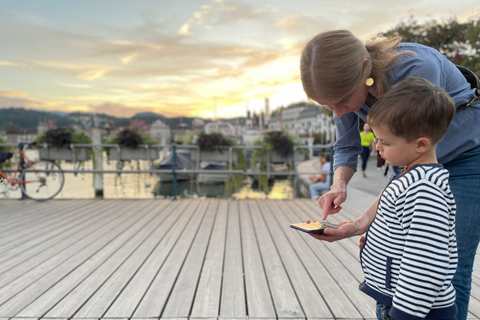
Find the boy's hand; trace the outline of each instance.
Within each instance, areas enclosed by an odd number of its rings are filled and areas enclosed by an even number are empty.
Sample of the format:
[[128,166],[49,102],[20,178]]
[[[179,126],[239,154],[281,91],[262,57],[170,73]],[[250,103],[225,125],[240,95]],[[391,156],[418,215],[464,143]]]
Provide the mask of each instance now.
[[337,229],[333,228],[326,228],[322,234],[314,233],[310,233],[311,236],[319,240],[323,240],[325,241],[332,242],[343,239],[358,235],[358,229],[354,222],[355,221],[347,221],[336,224],[341,227]]

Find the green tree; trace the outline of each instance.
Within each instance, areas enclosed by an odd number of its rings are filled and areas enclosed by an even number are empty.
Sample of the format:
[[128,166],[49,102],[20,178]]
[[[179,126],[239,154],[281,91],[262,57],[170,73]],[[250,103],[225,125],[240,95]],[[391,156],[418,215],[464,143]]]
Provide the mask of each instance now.
[[421,24],[412,16],[406,21],[400,23],[390,30],[380,35],[386,37],[401,36],[403,42],[411,42],[423,44],[434,48],[444,55],[455,64],[464,66],[480,74],[480,14],[472,17],[467,22],[459,22],[455,16],[443,21],[438,21],[434,19],[429,20]]

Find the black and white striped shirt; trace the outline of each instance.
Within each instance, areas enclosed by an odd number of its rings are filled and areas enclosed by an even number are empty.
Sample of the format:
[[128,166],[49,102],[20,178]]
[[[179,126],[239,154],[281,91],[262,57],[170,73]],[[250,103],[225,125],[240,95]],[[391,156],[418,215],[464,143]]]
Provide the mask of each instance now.
[[376,215],[367,232],[365,242],[360,254],[362,267],[365,275],[365,280],[360,286],[360,290],[369,295],[379,302],[391,306],[390,316],[396,319],[415,319],[428,318],[432,319],[452,317],[456,314],[455,291],[451,283],[458,262],[455,228],[456,205],[448,183],[449,173],[441,164],[423,164],[414,166],[409,170],[395,177],[383,191],[378,206]]

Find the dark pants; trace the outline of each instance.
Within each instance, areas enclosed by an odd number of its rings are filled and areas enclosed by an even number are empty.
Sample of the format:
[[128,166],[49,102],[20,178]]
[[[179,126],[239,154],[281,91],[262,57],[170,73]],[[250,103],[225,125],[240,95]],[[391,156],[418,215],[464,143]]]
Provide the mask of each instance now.
[[370,155],[370,147],[367,147],[363,146],[363,149],[361,154],[362,164],[362,171],[365,171],[366,169],[368,159]]

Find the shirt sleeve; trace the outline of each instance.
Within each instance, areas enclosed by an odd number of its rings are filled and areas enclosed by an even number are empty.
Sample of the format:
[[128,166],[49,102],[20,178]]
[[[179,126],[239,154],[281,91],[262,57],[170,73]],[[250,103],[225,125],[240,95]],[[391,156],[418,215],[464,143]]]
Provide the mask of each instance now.
[[358,116],[354,113],[348,113],[339,118],[334,113],[334,118],[337,130],[337,140],[334,146],[335,155],[334,160],[334,170],[341,166],[346,166],[350,167],[356,171],[358,159],[358,155],[362,152],[362,148],[359,127],[359,123]]
[[405,246],[401,261],[398,281],[390,314],[394,318],[402,319],[415,317],[424,318],[430,311],[449,275],[450,254],[449,241],[449,217],[450,211],[448,203],[440,189],[429,181],[422,181],[417,184],[412,185],[407,191],[404,208],[400,219],[407,230]]

